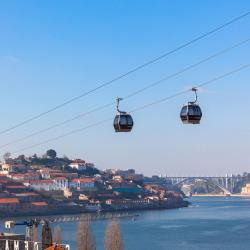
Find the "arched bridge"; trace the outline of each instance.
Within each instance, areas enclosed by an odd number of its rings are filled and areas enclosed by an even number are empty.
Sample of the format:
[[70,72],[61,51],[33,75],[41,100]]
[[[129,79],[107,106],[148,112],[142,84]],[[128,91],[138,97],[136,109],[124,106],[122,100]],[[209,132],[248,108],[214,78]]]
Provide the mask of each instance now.
[[166,180],[174,185],[179,186],[182,184],[188,184],[192,183],[197,180],[204,180],[208,182],[212,183],[219,188],[226,194],[230,194],[234,192],[234,187],[235,189],[236,184],[239,180],[239,177],[236,177],[232,175],[231,176],[225,175],[227,176],[175,176],[169,177],[171,176],[166,177]]

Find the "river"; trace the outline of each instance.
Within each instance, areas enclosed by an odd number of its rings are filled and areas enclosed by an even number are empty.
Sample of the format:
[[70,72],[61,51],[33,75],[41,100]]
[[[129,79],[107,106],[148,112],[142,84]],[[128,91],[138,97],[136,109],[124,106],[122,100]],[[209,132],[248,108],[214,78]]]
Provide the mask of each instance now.
[[[130,250],[177,250],[181,249],[202,250],[220,250],[225,249],[230,250],[235,249],[239,250],[244,249],[250,249],[250,199],[238,197],[194,197],[189,200],[193,203],[187,208],[168,210],[138,212],[139,216],[135,221],[128,219],[121,219],[121,228],[125,245],[125,249]],[[72,250],[76,249],[75,241],[76,235],[77,223],[68,223],[60,224],[63,234],[64,241],[70,244]],[[104,233],[107,221],[96,221],[92,223],[93,232],[96,238],[97,250],[103,249]],[[15,231],[20,232],[21,228],[16,228]]]

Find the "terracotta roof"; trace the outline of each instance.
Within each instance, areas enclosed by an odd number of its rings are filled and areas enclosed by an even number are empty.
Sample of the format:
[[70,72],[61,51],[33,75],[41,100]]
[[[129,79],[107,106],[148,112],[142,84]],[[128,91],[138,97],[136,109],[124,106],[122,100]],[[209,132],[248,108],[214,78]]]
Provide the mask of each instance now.
[[39,206],[46,206],[49,204],[46,202],[33,202],[30,204],[34,205]]
[[11,203],[9,204],[19,203],[19,200],[16,198],[0,198],[0,204],[4,204]]
[[75,178],[77,179],[73,179],[72,182],[95,182],[95,178]]

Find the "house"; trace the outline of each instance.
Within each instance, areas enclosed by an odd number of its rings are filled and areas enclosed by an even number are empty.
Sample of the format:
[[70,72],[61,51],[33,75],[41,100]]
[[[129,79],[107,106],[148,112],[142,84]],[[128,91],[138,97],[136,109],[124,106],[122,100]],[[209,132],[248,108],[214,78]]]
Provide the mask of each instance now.
[[73,192],[68,188],[67,188],[65,189],[64,189],[63,193],[64,191],[63,195],[64,193],[64,197],[69,198],[73,196]]
[[14,180],[18,181],[33,180],[39,180],[40,178],[39,174],[35,173],[27,173],[23,174],[11,173],[13,174],[9,174],[8,177]]
[[68,180],[64,177],[58,177],[54,179],[55,187],[56,185],[57,190],[63,190],[68,188]]
[[0,198],[0,209],[3,210],[9,211],[14,210],[19,206],[19,200],[16,198]]
[[116,182],[115,183],[111,183],[110,187],[113,191],[113,192],[117,193],[126,194],[140,194],[142,192],[142,188],[140,186],[133,183],[127,182],[119,182],[121,183]]
[[44,179],[49,179],[53,178],[53,174],[57,174],[59,175],[63,173],[62,171],[58,170],[56,170],[48,168],[43,168],[37,171],[40,173],[40,174],[43,180]]
[[69,168],[70,167],[74,169],[81,170],[86,170],[86,164],[85,166],[86,162],[85,161],[80,159],[77,159],[75,160],[69,164]]
[[2,172],[5,173],[9,173],[14,172],[15,166],[12,164],[5,163],[1,165],[3,166],[0,168],[2,168]]
[[115,175],[112,177],[112,181],[113,180],[117,182],[122,182],[123,180],[123,178],[119,175]]
[[43,168],[45,169],[40,169],[39,171],[41,175],[42,179],[50,179],[51,178],[49,169],[47,168]]
[[55,184],[53,180],[36,180],[32,181],[26,182],[23,184],[37,191],[51,191],[56,190],[55,188]]
[[242,186],[241,193],[241,194],[246,195],[250,195],[250,183],[247,183],[243,188]]
[[69,185],[70,185],[70,187],[75,189],[79,191],[83,191],[94,190],[96,189],[95,184],[95,180],[96,182],[95,178],[76,178],[71,181]]
[[63,190],[67,188],[68,188],[68,181],[66,178],[62,177],[58,177],[53,180],[37,180],[31,181],[24,183],[27,187],[28,186],[33,189],[37,191],[50,191]]

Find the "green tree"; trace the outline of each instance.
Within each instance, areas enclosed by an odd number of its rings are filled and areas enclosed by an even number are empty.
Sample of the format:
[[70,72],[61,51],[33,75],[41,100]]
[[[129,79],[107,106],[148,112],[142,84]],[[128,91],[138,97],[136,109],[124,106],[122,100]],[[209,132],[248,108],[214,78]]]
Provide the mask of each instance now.
[[49,151],[48,149],[46,153],[47,157],[54,159],[56,158],[57,154],[55,150],[51,149],[49,149]]

